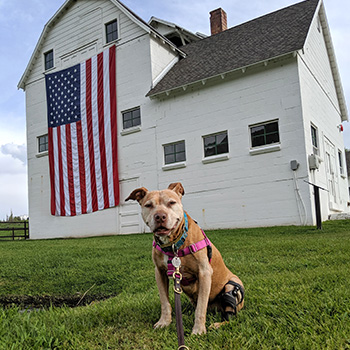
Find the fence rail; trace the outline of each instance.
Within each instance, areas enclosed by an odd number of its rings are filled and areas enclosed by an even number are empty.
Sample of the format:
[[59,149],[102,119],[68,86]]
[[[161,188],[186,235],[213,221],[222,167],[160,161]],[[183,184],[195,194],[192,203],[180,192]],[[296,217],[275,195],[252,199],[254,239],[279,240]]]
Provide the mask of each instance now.
[[29,239],[29,225],[28,221],[25,221],[21,222],[0,222],[0,240],[4,240],[13,239],[11,240],[20,239]]

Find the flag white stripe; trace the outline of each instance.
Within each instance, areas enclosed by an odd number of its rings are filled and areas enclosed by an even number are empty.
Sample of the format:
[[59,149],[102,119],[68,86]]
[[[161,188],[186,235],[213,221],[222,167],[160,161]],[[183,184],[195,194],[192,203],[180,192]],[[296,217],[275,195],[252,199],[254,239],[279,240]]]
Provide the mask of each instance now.
[[81,118],[82,132],[84,152],[84,158],[85,176],[86,188],[85,186],[86,194],[86,201],[87,209],[86,207],[87,213],[92,212],[92,206],[91,185],[90,162],[89,151],[89,147],[87,126],[86,105],[86,61],[80,65],[81,71],[81,84],[80,88],[81,94]]
[[71,126],[71,135],[72,155],[73,173],[74,189],[75,207],[76,215],[80,215],[82,211],[81,208],[81,202],[80,183],[79,162],[78,145],[77,132],[76,127],[76,123],[72,123]]

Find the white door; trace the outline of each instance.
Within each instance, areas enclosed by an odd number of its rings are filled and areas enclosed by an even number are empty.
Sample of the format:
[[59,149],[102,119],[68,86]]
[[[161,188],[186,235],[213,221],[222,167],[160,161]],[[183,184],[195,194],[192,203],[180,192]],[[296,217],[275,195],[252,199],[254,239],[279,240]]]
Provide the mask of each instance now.
[[129,201],[125,202],[125,200],[133,190],[139,187],[139,177],[133,177],[135,178],[124,179],[120,181],[121,199],[121,204],[119,208],[119,233],[125,234],[134,233],[140,233],[145,231],[144,226],[140,212],[139,205],[137,201]]
[[336,153],[335,146],[325,137],[325,149],[326,157],[325,162],[326,168],[326,172],[328,187],[329,194],[330,208],[334,209],[336,205],[337,205],[339,201],[337,188],[338,182],[336,170]]

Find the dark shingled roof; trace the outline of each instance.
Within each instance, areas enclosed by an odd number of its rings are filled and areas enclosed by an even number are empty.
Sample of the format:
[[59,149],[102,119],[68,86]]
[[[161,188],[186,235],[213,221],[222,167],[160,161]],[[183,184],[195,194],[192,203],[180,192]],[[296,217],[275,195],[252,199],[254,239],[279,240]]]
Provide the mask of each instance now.
[[247,22],[191,44],[181,47],[181,50],[187,54],[186,58],[180,59],[155,87],[150,90],[147,96],[151,96],[179,87],[225,73],[276,57],[302,49],[318,4],[318,0],[307,0]]

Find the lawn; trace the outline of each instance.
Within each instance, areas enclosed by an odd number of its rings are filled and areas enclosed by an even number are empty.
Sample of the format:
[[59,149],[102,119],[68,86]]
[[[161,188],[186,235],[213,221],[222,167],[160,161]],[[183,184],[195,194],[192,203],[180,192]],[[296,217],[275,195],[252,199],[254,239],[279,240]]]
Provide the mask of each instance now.
[[[126,236],[117,236],[83,239],[0,242],[0,349],[54,349],[71,350],[114,349],[177,349],[175,319],[168,329],[153,330],[152,326],[161,314],[151,257],[151,234]],[[321,231],[311,227],[281,227],[208,231],[207,235],[220,250],[228,267],[242,278],[246,289],[245,307],[239,315],[228,324],[217,330],[209,330],[205,336],[190,336],[195,312],[186,297],[182,297],[186,346],[192,349],[350,349],[350,220],[325,222]],[[208,313],[207,326],[220,320],[220,314]],[[68,305],[59,307],[62,302]]]

